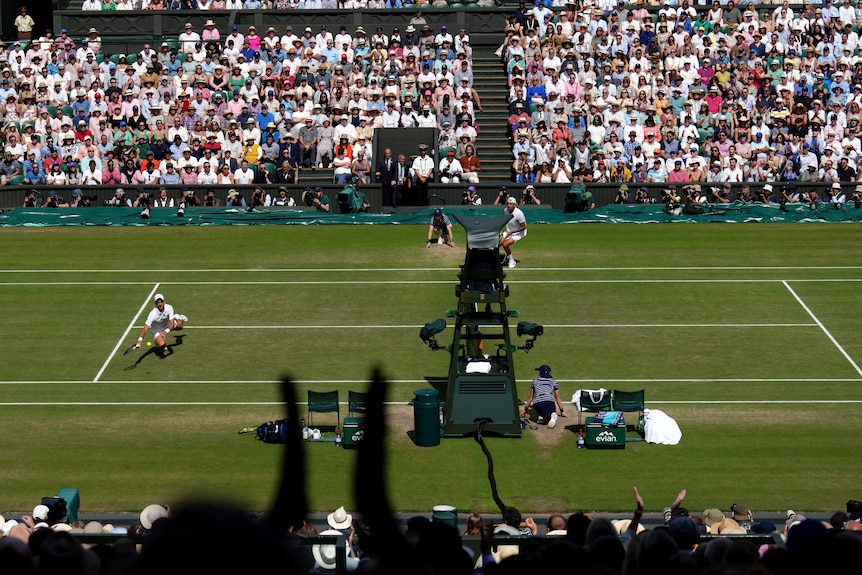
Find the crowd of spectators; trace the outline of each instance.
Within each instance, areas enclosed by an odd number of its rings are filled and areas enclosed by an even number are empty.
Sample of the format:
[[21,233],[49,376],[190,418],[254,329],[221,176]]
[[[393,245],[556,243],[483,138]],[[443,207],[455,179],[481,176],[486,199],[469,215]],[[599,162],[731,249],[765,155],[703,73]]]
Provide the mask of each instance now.
[[[858,31],[862,10],[853,0],[793,5],[713,1],[667,0],[647,5],[605,2],[592,5],[567,3],[562,10],[521,3],[508,22],[500,53],[506,68],[509,94],[513,179],[520,182],[718,183],[769,182],[822,183],[826,197],[833,183],[857,182],[862,176],[862,64]],[[767,201],[780,201],[781,186]]]
[[427,144],[450,147],[458,161],[464,155],[469,180],[477,181],[475,112],[482,108],[473,85],[472,50],[466,29],[450,31],[445,24],[434,30],[418,10],[405,16],[405,26],[395,26],[391,33],[343,26],[286,26],[280,30],[270,27],[260,34],[255,26],[220,31],[211,19],[199,30],[189,21],[178,35],[157,45],[144,44],[135,54],[105,54],[97,29],[91,29],[85,39],[73,39],[63,29],[56,38],[50,31],[29,43],[17,41],[3,51],[0,76],[3,158],[0,162],[0,184],[21,183],[28,185],[233,185],[298,183],[301,170],[333,169],[335,183],[371,183],[374,170],[372,142],[375,130],[398,127],[439,128],[440,141]]
[[[345,9],[349,10],[360,9],[370,10],[412,8],[417,7],[446,6],[445,1],[441,4],[440,0],[380,0],[118,0],[83,0],[82,10],[87,11],[122,10],[262,10],[270,9],[279,10],[306,10],[319,9],[328,10]],[[494,3],[485,1],[486,6]]]
[[[286,573],[333,573],[341,551],[347,571],[378,573],[420,572],[443,575],[471,575],[559,571],[627,575],[726,573],[796,574],[853,572],[862,556],[862,524],[858,513],[835,512],[828,520],[815,520],[789,509],[781,526],[758,519],[748,506],[735,504],[726,511],[711,507],[696,515],[682,506],[685,490],[663,512],[663,522],[646,529],[642,522],[645,503],[635,487],[636,506],[631,518],[612,520],[597,514],[550,514],[541,523],[523,515],[514,507],[507,507],[501,520],[470,512],[463,534],[451,525],[420,514],[407,520],[403,536],[413,555],[410,564],[393,565],[388,554],[400,544],[394,532],[383,538],[370,532],[367,523],[342,507],[328,514],[321,525],[305,519],[284,533],[265,518],[253,518],[243,511],[219,504],[181,506],[175,514],[167,505],[148,505],[130,526],[78,521],[72,524],[51,520],[47,506],[37,505],[32,514],[7,520],[0,515],[0,568],[21,575],[44,573],[114,574],[183,573],[193,565],[207,572],[230,572],[239,567],[250,569],[257,561]],[[302,544],[301,539],[319,535],[345,537],[343,551],[329,543]],[[111,536],[97,545],[82,545],[75,536]],[[231,551],[214,551],[219,542]],[[203,549],[210,549],[203,558],[197,554]]]

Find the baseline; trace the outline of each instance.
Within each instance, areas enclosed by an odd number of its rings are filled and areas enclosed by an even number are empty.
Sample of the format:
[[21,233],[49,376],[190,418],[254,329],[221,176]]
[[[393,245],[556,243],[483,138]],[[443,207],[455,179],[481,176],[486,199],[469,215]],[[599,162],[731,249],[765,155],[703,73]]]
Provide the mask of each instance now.
[[[638,378],[618,379],[586,378],[578,379],[554,378],[561,383],[584,383],[631,384],[640,383],[830,383],[861,382],[861,378]],[[282,381],[278,379],[243,380],[104,380],[97,382],[104,385],[146,384],[148,385],[193,384],[278,384]],[[70,385],[94,383],[89,380],[39,380],[35,381],[0,381],[0,385]],[[294,384],[368,384],[370,379],[293,379]],[[434,382],[447,382],[446,377],[430,377],[418,379],[387,379],[389,383],[427,384]],[[531,383],[533,379],[517,378],[517,383]]]
[[[207,401],[193,402],[175,402],[171,401],[159,402],[154,401],[140,402],[93,402],[83,401],[81,402],[0,402],[0,407],[31,407],[54,406],[190,406],[284,406],[283,402],[278,401],[262,402],[243,401],[239,402],[211,402]],[[647,404],[684,404],[703,405],[752,404],[756,405],[793,404],[807,405],[816,404],[862,404],[862,399],[858,400],[664,400],[648,401]],[[384,405],[406,406],[411,405],[413,401],[386,401]],[[297,402],[297,405],[307,405],[307,402]],[[348,405],[348,402],[339,402],[339,405]]]
[[[743,324],[729,323],[727,324],[541,324],[547,328],[571,328],[575,329],[590,328],[740,328],[751,328],[764,327],[768,328],[783,327],[818,327],[817,323],[785,323]],[[307,329],[413,329],[421,326],[412,324],[386,325],[240,325],[223,325],[201,326],[197,325],[183,328],[189,330],[243,330],[247,329],[258,330],[273,329],[298,330]]]
[[[749,270],[862,270],[862,266],[660,266],[656,267],[638,266],[628,266],[626,267],[546,267],[524,268],[525,271],[699,271]],[[376,272],[459,271],[461,268],[426,268],[275,268],[271,269],[251,268],[201,268],[183,269],[182,273],[222,273],[227,272],[250,273],[323,273],[354,272]],[[88,273],[175,273],[177,269],[11,269],[1,269],[0,274],[27,273],[41,274],[52,273]]]
[[[451,285],[456,280],[449,279],[445,280],[318,280],[276,281],[270,280],[248,281],[208,280],[162,281],[161,285],[181,286],[190,285],[274,285],[399,285]],[[785,280],[766,278],[746,278],[730,279],[715,278],[711,279],[538,279],[534,280],[518,279],[507,281],[509,285],[556,284],[693,284],[762,283],[784,283]],[[130,282],[115,282],[111,281],[91,282],[71,282],[67,281],[49,282],[33,282],[0,282],[0,287],[21,287],[99,285],[120,285],[133,286],[148,285],[150,281]],[[791,281],[810,283],[853,283],[862,282],[862,278],[799,278]]]

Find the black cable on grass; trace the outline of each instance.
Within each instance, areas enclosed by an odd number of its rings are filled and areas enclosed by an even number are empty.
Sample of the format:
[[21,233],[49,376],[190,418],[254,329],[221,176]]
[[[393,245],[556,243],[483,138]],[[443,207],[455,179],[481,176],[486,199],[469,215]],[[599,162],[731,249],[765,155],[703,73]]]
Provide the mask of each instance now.
[[488,476],[493,498],[500,510],[502,516],[505,517],[507,508],[501,499],[498,492],[496,481],[494,473],[494,468],[492,456],[486,445],[482,436],[482,432],[486,424],[492,421],[488,418],[483,418],[477,421],[475,439],[479,444],[488,461]]

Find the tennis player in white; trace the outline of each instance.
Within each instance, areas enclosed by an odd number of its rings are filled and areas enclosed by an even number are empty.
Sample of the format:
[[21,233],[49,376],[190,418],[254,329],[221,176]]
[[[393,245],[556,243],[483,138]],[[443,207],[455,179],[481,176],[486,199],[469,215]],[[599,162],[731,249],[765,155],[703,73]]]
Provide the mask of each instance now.
[[183,329],[185,322],[189,319],[184,315],[175,313],[172,305],[166,303],[163,294],[158,293],[154,296],[155,306],[149,313],[137,341],[136,347],[140,348],[144,337],[151,329],[157,352],[164,351],[166,344],[165,338],[172,331],[178,331]]
[[527,226],[524,214],[517,206],[517,199],[509,195],[507,202],[506,213],[512,213],[512,218],[506,223],[506,231],[501,235],[500,243],[506,254],[503,264],[507,263],[509,268],[516,268],[516,261],[511,251],[511,246],[527,235]]

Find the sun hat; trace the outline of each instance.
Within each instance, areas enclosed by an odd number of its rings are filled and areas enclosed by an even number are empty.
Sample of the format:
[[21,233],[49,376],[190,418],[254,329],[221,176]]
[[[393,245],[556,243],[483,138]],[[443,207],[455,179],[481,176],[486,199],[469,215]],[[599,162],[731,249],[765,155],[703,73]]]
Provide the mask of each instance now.
[[349,528],[353,520],[352,515],[346,512],[345,508],[342,506],[327,516],[327,524],[334,529],[345,529]]
[[[336,545],[332,544],[317,544],[312,547],[312,554],[317,564],[321,569],[328,570],[335,570],[336,566],[336,560],[338,551]],[[318,534],[322,536],[329,535],[344,535],[338,530],[328,529]]]
[[[141,526],[148,530],[152,528],[153,524],[159,519],[168,517],[167,509],[161,505],[153,504],[144,508],[140,514],[140,520]],[[156,299],[165,299],[160,294],[156,294]]]
[[706,525],[710,527],[715,524],[719,523],[721,521],[725,518],[723,514],[720,509],[714,508],[709,508],[704,511],[703,516],[703,520]]

